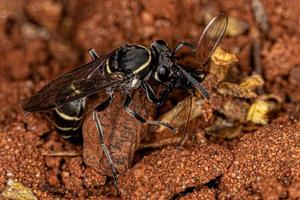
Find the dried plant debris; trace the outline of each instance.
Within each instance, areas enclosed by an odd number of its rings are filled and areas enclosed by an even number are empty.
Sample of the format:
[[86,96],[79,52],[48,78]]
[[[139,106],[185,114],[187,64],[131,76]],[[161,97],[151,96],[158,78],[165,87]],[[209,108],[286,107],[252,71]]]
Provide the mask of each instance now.
[[32,192],[31,189],[24,186],[22,184],[11,179],[9,179],[7,183],[7,186],[1,194],[2,197],[6,199],[17,200],[37,200],[37,199]]
[[240,135],[240,134],[243,129],[243,125],[237,122],[229,121],[225,118],[218,116],[217,116],[212,125],[206,128],[205,129],[205,133],[208,135],[216,136],[219,138],[223,138],[232,139]]
[[237,137],[242,132],[246,118],[248,110],[250,106],[248,102],[244,101],[241,99],[234,99],[224,102],[224,103],[220,109],[217,109],[217,113],[215,114],[214,119],[211,125],[205,128],[205,133],[208,135],[219,136],[217,137],[231,139]]
[[231,96],[240,98],[253,99],[257,97],[257,94],[254,92],[247,89],[244,89],[240,87],[240,85],[234,83],[224,82],[220,84],[218,88],[218,93],[224,96]]
[[258,88],[259,87],[263,86],[264,82],[264,81],[261,76],[257,75],[253,75],[251,76],[246,78],[239,84],[242,89],[254,90]]
[[262,46],[261,41],[258,37],[257,39],[258,36],[253,36],[256,37],[253,42],[251,48],[251,58],[252,62],[251,62],[256,73],[262,76],[263,72],[262,69],[261,54],[261,50]]
[[[226,82],[226,78],[229,67],[234,63],[238,61],[235,55],[225,51],[221,48],[218,48],[212,57],[212,62],[210,68],[210,74],[218,78],[219,83],[216,88],[217,94],[213,95],[216,100],[219,95],[224,99],[219,102],[219,106],[212,106],[211,109],[215,111],[210,124],[204,128],[206,134],[231,139],[239,135],[245,128],[250,129],[249,123],[260,124],[266,125],[268,123],[267,118],[268,114],[278,109],[280,100],[276,98],[272,98],[273,94],[268,97],[260,96],[256,93],[257,89],[262,88],[264,84],[264,80],[261,76],[256,74],[246,77],[239,83]],[[263,118],[266,121],[262,122],[254,121],[253,120]],[[263,112],[262,116],[258,116],[259,112]],[[266,107],[261,108],[264,104]],[[254,106],[260,106],[259,108]],[[262,104],[262,102],[266,103]],[[256,127],[252,127],[252,129]]]
[[223,82],[219,85],[217,90],[219,94],[226,96],[238,97],[239,98],[253,99],[257,97],[257,94],[253,91],[257,88],[263,85],[264,83],[263,79],[258,75],[253,75],[251,76],[246,78],[239,84],[231,83],[227,82]]
[[235,54],[233,54],[227,51],[220,47],[217,47],[211,58],[212,60],[210,67],[210,74],[216,77],[219,81],[223,81],[226,77],[228,70],[231,65],[232,64],[238,62],[238,59]]
[[231,101],[226,101],[223,105],[218,111],[228,118],[234,120],[238,121],[242,123],[246,122],[246,117],[250,106],[249,103],[240,99],[234,99]]
[[160,151],[157,151],[145,157],[136,165],[123,176],[120,177],[120,191],[123,199],[169,199],[173,196],[184,191],[188,188],[202,185],[214,179],[224,173],[232,160],[232,156],[229,150],[217,145],[212,145],[201,147],[198,146],[191,149],[173,148],[166,148]]
[[237,136],[244,130],[254,130],[259,127],[252,126],[255,124],[260,125],[266,125],[269,123],[271,114],[279,110],[282,102],[280,98],[272,94],[268,95],[262,95],[258,96],[255,92],[255,90],[263,85],[264,83],[263,79],[258,75],[253,75],[246,78],[239,84],[223,82],[219,85],[218,92],[225,96],[226,95],[225,99],[221,107],[216,109],[215,117],[211,125],[205,128],[205,132],[210,135],[214,135],[219,137],[231,139]]
[[280,97],[279,96],[271,95],[261,95],[263,96],[259,96],[250,107],[250,108],[247,114],[247,121],[254,122],[252,123],[263,125],[267,125],[269,121],[269,114],[280,109],[282,101]]
[[235,62],[238,62],[238,59],[236,55],[231,53],[227,51],[221,47],[217,47],[213,54],[211,58],[214,63],[219,66],[221,65],[221,66],[225,65],[229,65]]
[[254,126],[255,124],[260,125],[267,125],[271,119],[271,114],[276,113],[281,107],[281,100],[279,97],[272,95],[260,95],[251,105],[247,102],[240,99],[235,99],[226,101],[220,109],[217,109],[217,113],[211,125],[205,128],[206,134],[211,135],[217,136],[223,138],[231,139],[239,135],[244,130],[255,130],[259,127]]

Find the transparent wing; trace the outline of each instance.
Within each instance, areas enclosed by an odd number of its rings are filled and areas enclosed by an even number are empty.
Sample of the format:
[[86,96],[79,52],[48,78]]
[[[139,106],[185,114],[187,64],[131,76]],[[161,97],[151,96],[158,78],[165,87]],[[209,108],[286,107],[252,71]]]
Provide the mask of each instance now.
[[176,116],[174,116],[174,118],[171,124],[178,124],[178,132],[181,138],[178,144],[179,145],[183,144],[185,142],[187,134],[188,134],[189,126],[191,121],[190,116],[191,118],[192,101],[192,97],[189,97],[187,98],[181,102],[183,104],[179,107],[178,105],[176,113],[177,111],[178,115]]
[[204,66],[208,61],[216,48],[220,42],[226,30],[228,22],[228,17],[223,13],[218,16],[214,17],[209,23],[204,30],[198,42],[197,53],[197,57],[201,65]]
[[[178,145],[181,145],[185,141],[189,127],[191,119],[192,103],[192,96],[190,96],[185,99],[177,104],[175,107],[168,112],[162,116],[161,120],[167,123],[176,128],[177,128],[180,139],[178,143],[177,141]],[[179,137],[175,137],[175,139],[177,138]],[[175,142],[171,142],[174,143],[176,143]]]
[[75,80],[86,79],[98,74],[100,72],[101,72],[106,60],[116,51],[114,51],[106,55],[101,56],[95,60],[87,64],[81,66],[51,81],[42,89],[44,91],[61,86],[70,84],[71,82]]
[[115,75],[110,75],[102,73],[102,70],[109,55],[107,55],[99,58],[92,62],[82,66],[72,71],[67,73],[60,77],[52,81],[38,92],[32,96],[22,101],[22,105],[23,109],[30,112],[39,111],[43,111],[48,110],[80,98],[94,94],[107,87],[112,87],[118,84],[122,81],[122,77]]

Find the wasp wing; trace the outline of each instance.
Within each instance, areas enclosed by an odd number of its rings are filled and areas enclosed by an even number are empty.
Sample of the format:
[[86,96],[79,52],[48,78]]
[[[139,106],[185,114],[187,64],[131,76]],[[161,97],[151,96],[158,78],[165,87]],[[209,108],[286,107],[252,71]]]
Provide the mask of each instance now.
[[30,112],[39,111],[43,111],[52,109],[56,107],[72,101],[78,99],[91,95],[107,87],[113,87],[122,81],[122,79],[120,76],[105,74],[102,69],[106,61],[110,54],[99,58],[92,62],[82,66],[74,70],[63,75],[52,81],[38,92],[32,96],[22,101],[22,105],[23,109]]
[[181,102],[181,106],[176,106],[176,111],[177,115],[175,116],[174,114],[171,124],[177,124],[178,128],[178,132],[181,138],[178,144],[178,145],[182,145],[186,141],[186,137],[189,136],[188,130],[189,132],[189,127],[191,120],[192,101],[192,97],[191,96],[185,99]]
[[214,17],[209,23],[204,30],[198,42],[197,53],[197,58],[198,58],[201,65],[202,66],[206,65],[214,51],[220,42],[226,30],[228,22],[228,17],[223,13],[218,16]]
[[105,88],[110,87],[114,87],[118,85],[123,79],[118,76],[106,76],[108,75],[94,78],[78,80],[71,81],[69,84],[65,84],[61,86],[54,88],[47,88],[47,90],[42,90],[29,98],[24,100],[22,106],[25,111],[33,112],[38,111],[42,111],[49,110],[62,105],[69,102],[94,94]]
[[60,86],[69,84],[73,81],[75,80],[86,79],[96,75],[101,72],[106,61],[115,51],[112,52],[106,55],[101,56],[93,61],[87,64],[81,66],[51,81],[40,91],[38,92],[49,90],[52,88],[55,88]]
[[[192,98],[191,96],[179,102],[176,106],[166,113],[161,117],[161,121],[162,121],[169,124],[175,128],[177,129],[177,134],[179,134],[179,137],[177,135],[176,137],[172,136],[173,137],[172,144],[176,143],[179,145],[183,144],[185,142],[191,119],[192,105]],[[159,129],[158,128],[158,132],[162,132],[167,129],[164,127]],[[174,139],[175,140],[177,141],[175,143]],[[170,134],[173,135],[173,133]],[[180,137],[179,141],[178,140]]]
[[[187,68],[184,66],[196,66],[190,68],[197,68],[205,66],[209,60],[211,56],[220,42],[226,30],[228,21],[228,17],[223,13],[218,16],[213,18],[206,27],[203,32],[198,42],[198,47],[197,45],[196,51],[192,51],[190,55],[194,55],[194,52],[196,52],[196,59],[188,59],[188,57],[184,60],[179,63],[179,65],[175,65],[178,69],[200,93],[202,93],[205,98],[209,100],[209,95],[205,88],[199,83],[198,79],[195,79],[192,74],[188,73],[184,68]],[[201,70],[206,71],[202,68]],[[187,56],[187,54],[182,56]]]

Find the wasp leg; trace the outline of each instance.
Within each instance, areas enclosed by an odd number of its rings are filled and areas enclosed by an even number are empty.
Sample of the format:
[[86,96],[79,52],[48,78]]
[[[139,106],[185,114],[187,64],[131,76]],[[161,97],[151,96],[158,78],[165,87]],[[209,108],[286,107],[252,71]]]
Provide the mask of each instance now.
[[112,172],[114,185],[118,192],[118,184],[117,171],[113,163],[113,161],[109,152],[104,142],[104,135],[102,127],[97,113],[95,112],[93,112],[93,120],[95,121],[97,130],[99,134],[99,141],[102,149],[104,153],[111,168]]
[[88,52],[91,56],[94,61],[99,58],[99,57],[95,50],[92,48],[93,49],[89,49]]
[[159,103],[158,105],[159,107],[162,106],[162,105],[168,97],[169,93],[171,92],[174,87],[173,85],[168,85],[161,93],[159,99]]
[[184,41],[182,41],[178,43],[172,53],[172,56],[176,55],[176,54],[181,48],[185,46],[186,47],[190,48],[193,52],[196,52],[197,51],[196,47],[192,44],[188,42]]
[[142,88],[146,94],[147,97],[150,102],[156,105],[157,105],[159,104],[159,100],[153,90],[151,86],[146,82],[142,82],[141,87],[142,85]]
[[174,89],[177,81],[177,77],[174,77],[170,82],[169,84],[165,86],[165,87],[161,92],[159,96],[158,107],[162,106],[162,105],[168,97],[169,93]]
[[170,124],[160,121],[146,120],[138,113],[134,111],[130,108],[129,107],[132,101],[132,100],[131,96],[127,93],[126,94],[126,98],[124,103],[124,107],[127,112],[130,115],[135,118],[142,123],[157,125],[161,125],[164,126],[168,128],[173,132],[177,132],[177,129],[170,125]]
[[102,111],[104,110],[111,104],[113,100],[113,96],[111,92],[107,92],[108,98],[94,109],[98,111]]
[[169,93],[172,91],[175,86],[176,82],[175,78],[173,81],[172,79],[170,84],[165,86],[165,87],[160,94],[159,97],[157,97],[152,88],[147,82],[143,82],[142,85],[142,87],[149,101],[153,103],[157,106],[160,107],[164,102],[167,98]]
[[203,85],[199,82],[189,73],[181,67],[177,65],[178,69],[181,72],[182,76],[183,74],[193,86],[196,89],[202,94],[204,98],[209,99],[209,94],[208,92]]

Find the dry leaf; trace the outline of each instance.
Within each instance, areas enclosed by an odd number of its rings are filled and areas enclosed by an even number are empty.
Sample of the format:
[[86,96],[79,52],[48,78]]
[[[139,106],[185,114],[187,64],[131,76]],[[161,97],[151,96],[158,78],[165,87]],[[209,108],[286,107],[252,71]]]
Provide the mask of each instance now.
[[[141,123],[128,114],[123,107],[121,94],[117,94],[114,99],[113,106],[110,106],[103,111],[98,113],[99,118],[102,126],[104,137],[104,142],[110,154],[116,168],[119,174],[124,174],[131,166],[134,154],[140,141],[140,136],[143,127]],[[83,125],[83,157],[85,164],[99,172],[103,175],[112,176],[111,168],[100,144],[98,132],[92,115],[87,115]],[[139,93],[143,91],[137,91],[134,95],[132,109],[137,110],[143,116],[149,117],[148,103],[145,103],[145,96]]]
[[11,180],[12,179],[8,180],[7,186],[2,193],[1,196],[7,199],[18,200],[37,200],[37,199],[32,192],[31,189],[28,188],[24,186],[21,183]]
[[253,91],[264,84],[264,82],[262,78],[258,75],[253,75],[251,76],[246,78],[239,84],[232,83],[226,82],[221,83],[218,88],[218,92],[223,95],[237,97],[241,98],[245,98],[252,99],[257,97],[257,94]]
[[218,65],[229,65],[235,62],[238,62],[238,59],[235,54],[233,54],[225,50],[221,47],[217,47],[213,54],[211,58],[214,63]]
[[229,66],[233,63],[238,62],[236,55],[226,51],[222,48],[221,47],[217,47],[211,58],[212,60],[210,67],[210,74],[216,76],[219,81],[223,81],[225,78],[226,77]]
[[207,134],[223,138],[231,139],[239,135],[240,135],[241,132],[244,126],[236,122],[231,122],[226,119],[222,117],[217,117],[212,125],[204,129]]
[[221,112],[224,115],[229,119],[232,120],[236,120],[243,123],[244,122],[245,122],[247,117],[247,113],[249,109],[250,105],[246,102],[239,99],[235,99],[231,101],[226,101],[220,110],[217,111]]
[[256,124],[265,125],[267,125],[269,121],[269,117],[268,115],[272,112],[279,109],[280,108],[281,100],[279,97],[272,95],[262,95],[264,96],[260,96],[251,106],[248,112],[247,116],[247,120]]
[[264,81],[261,76],[257,75],[253,75],[251,76],[246,78],[239,84],[241,88],[250,90],[252,91],[258,88],[259,87],[263,86],[264,82]]
[[248,89],[241,88],[240,85],[232,83],[226,82],[224,82],[220,84],[217,90],[219,94],[226,96],[238,97],[239,98],[253,99],[257,97],[257,94]]

